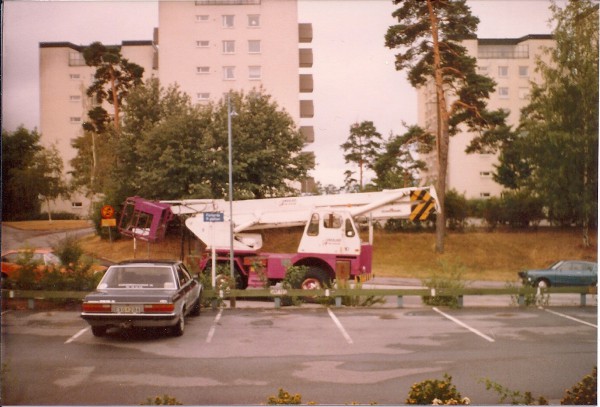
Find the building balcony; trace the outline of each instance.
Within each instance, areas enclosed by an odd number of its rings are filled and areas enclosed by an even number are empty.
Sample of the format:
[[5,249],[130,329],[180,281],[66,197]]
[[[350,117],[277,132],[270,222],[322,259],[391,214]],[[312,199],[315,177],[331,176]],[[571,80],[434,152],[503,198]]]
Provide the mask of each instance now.
[[310,144],[308,143],[313,143],[315,139],[314,127],[312,126],[301,126],[300,128],[300,132],[304,138],[305,143]]
[[312,100],[300,100],[300,118],[310,118],[314,117],[314,104]]
[[308,23],[301,23],[298,25],[299,29],[299,43],[311,43],[313,38],[313,33],[312,24]]
[[311,68],[313,65],[313,53],[311,48],[303,48],[299,50],[299,54],[300,68]]
[[300,74],[299,77],[299,91],[302,93],[312,93],[314,87],[312,74]]

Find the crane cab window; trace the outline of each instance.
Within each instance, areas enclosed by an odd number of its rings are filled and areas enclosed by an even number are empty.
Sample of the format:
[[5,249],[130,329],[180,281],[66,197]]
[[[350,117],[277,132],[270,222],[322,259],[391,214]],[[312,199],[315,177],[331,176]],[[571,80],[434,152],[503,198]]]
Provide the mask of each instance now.
[[311,217],[307,230],[307,235],[310,236],[317,236],[319,233],[319,223],[320,219],[319,214],[315,213],[311,215]]
[[345,224],[345,235],[348,237],[354,237],[356,233],[355,232],[353,224],[351,220],[350,219],[346,219]]
[[338,214],[334,213],[330,213],[325,216],[324,221],[324,227],[330,229],[337,229],[341,228],[342,224],[342,217]]

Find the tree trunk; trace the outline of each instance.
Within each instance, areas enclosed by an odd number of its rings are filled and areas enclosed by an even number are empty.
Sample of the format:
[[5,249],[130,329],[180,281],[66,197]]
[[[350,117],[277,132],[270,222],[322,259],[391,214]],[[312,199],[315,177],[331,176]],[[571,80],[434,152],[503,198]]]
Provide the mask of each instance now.
[[433,44],[434,66],[435,81],[437,101],[438,117],[438,128],[436,141],[438,173],[437,188],[438,202],[440,209],[436,219],[436,253],[444,253],[445,223],[445,207],[444,203],[445,199],[448,159],[449,137],[449,121],[448,112],[443,84],[439,46],[438,29],[438,21],[432,4],[432,0],[427,0],[430,17]]
[[115,83],[115,75],[114,70],[111,66],[111,83],[112,95],[114,111],[114,125],[118,134],[120,130],[120,108],[119,104],[117,91]]

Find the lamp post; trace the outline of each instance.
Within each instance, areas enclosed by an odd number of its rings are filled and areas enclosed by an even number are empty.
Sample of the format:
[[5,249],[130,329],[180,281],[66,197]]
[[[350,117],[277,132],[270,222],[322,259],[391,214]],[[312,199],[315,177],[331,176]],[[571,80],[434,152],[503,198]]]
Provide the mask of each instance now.
[[235,283],[234,266],[234,237],[233,214],[233,169],[232,146],[232,117],[238,114],[232,110],[231,101],[231,93],[228,93],[227,98],[227,114],[228,136],[228,153],[229,199],[230,221],[230,276]]

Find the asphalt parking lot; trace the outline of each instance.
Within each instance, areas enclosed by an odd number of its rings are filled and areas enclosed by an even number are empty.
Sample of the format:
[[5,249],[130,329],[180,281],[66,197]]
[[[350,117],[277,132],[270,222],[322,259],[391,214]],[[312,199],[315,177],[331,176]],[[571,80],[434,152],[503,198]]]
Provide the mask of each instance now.
[[167,394],[186,404],[263,404],[281,388],[302,395],[302,403],[337,404],[360,403],[403,404],[413,383],[428,379],[442,379],[447,372],[460,392],[475,404],[497,404],[499,395],[485,389],[484,379],[488,379],[512,390],[542,395],[557,404],[564,395],[564,391],[592,371],[597,361],[597,307],[555,306],[546,308],[484,307],[453,309],[418,306],[366,308],[326,308],[316,304],[276,309],[270,304],[238,301],[238,309],[205,309],[198,318],[189,318],[185,334],[177,339],[162,331],[110,331],[106,337],[96,339],[76,312],[10,311],[2,315],[3,405],[28,404],[103,404],[136,405],[153,396]]

